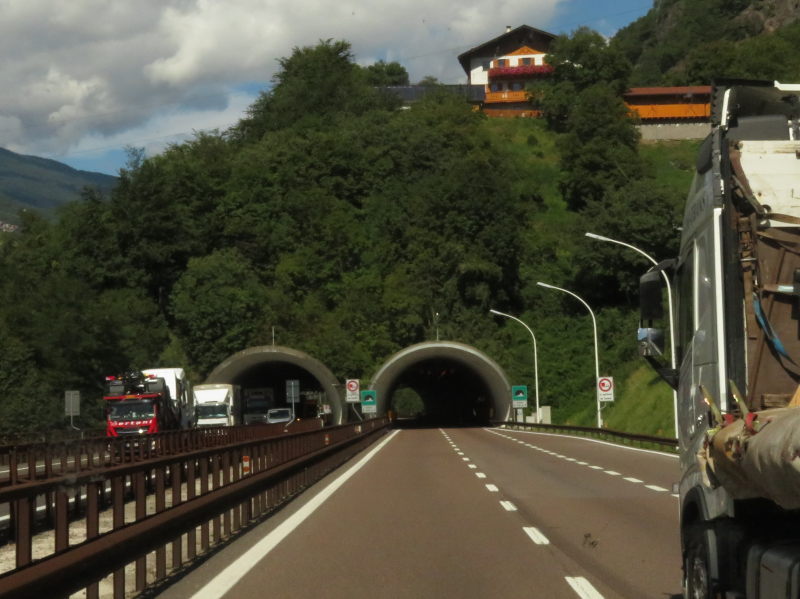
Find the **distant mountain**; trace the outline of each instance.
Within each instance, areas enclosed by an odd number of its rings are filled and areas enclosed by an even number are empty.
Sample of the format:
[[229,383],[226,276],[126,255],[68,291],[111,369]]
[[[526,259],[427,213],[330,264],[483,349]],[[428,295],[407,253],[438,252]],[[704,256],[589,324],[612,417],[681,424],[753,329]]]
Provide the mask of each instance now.
[[52,215],[59,206],[79,198],[82,190],[86,187],[96,188],[107,194],[117,183],[116,177],[98,173],[77,170],[57,161],[33,156],[22,155],[0,148],[0,221],[15,224],[19,222],[18,214],[22,209],[36,210],[46,215]]

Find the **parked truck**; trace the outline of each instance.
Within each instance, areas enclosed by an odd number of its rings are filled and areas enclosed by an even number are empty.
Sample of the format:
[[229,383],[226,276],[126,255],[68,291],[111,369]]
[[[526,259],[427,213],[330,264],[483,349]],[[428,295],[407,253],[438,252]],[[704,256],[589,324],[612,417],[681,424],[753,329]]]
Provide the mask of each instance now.
[[[685,210],[678,258],[660,263],[641,278],[642,323],[638,334],[639,350],[677,391],[680,462],[680,519],[685,595],[693,599],[711,597],[763,599],[800,598],[800,316],[800,85],[751,82],[729,82],[712,88],[712,132],[701,145]],[[676,368],[667,367],[664,355],[663,303],[662,278],[671,279],[676,308],[674,330]]]
[[233,426],[235,422],[235,415],[239,405],[239,386],[228,384],[205,384],[193,386],[194,422],[195,427],[216,426]]
[[166,381],[154,374],[147,375],[137,370],[131,370],[122,374],[106,376],[105,383],[104,396],[106,419],[106,435],[112,437],[153,434],[167,430],[173,430],[180,427],[180,419]]

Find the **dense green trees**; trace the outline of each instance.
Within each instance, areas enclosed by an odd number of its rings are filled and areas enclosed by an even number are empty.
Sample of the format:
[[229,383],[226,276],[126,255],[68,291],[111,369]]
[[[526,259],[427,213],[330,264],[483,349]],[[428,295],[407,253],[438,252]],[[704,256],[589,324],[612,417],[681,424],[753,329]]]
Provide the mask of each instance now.
[[743,78],[769,80],[796,81],[800,75],[800,63],[791,48],[795,47],[800,25],[796,21],[787,23],[776,31],[765,30],[765,23],[775,17],[771,4],[747,0],[671,0],[657,3],[646,15],[619,31],[610,44],[625,55],[634,66],[630,81],[632,86],[663,85],[707,85],[717,78]]

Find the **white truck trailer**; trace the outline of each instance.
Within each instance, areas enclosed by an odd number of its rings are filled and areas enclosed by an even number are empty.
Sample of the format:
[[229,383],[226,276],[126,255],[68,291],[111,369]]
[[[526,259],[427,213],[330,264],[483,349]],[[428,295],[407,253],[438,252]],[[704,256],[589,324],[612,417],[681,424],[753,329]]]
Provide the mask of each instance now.
[[163,379],[169,390],[169,394],[173,404],[173,408],[178,418],[180,428],[191,428],[191,385],[187,377],[183,368],[175,367],[169,368],[155,368],[147,369],[142,371],[145,376],[159,378]]
[[231,384],[205,384],[193,386],[194,417],[195,427],[216,426],[232,426],[237,423],[235,415],[239,402],[239,387]]
[[[694,180],[686,204],[679,255],[654,267],[641,281],[642,323],[638,336],[640,352],[677,391],[680,462],[680,521],[686,598],[797,599],[800,595],[800,85],[752,82],[729,82],[712,88],[712,132],[700,147]],[[665,331],[657,326],[664,321],[661,280],[665,274],[674,276],[676,369],[667,368],[663,355]]]

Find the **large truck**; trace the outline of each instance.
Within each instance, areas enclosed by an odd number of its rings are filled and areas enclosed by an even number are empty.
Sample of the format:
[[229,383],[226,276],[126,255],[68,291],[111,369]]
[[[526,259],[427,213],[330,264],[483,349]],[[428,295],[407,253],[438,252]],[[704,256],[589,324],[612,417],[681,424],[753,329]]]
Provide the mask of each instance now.
[[[679,255],[654,267],[640,281],[642,323],[637,336],[640,352],[676,390],[681,474],[679,496],[685,596],[695,599],[711,597],[768,599],[800,597],[800,275],[800,85],[734,81],[713,86],[711,132],[699,149],[695,176],[688,195],[682,229]],[[677,310],[674,319],[675,369],[667,365],[664,354],[663,293],[673,293]],[[671,290],[661,283],[663,279],[672,280]]]
[[236,422],[235,415],[239,406],[239,386],[228,384],[203,384],[193,386],[194,410],[194,423],[195,427],[218,426],[233,426]]
[[108,437],[115,437],[153,434],[167,430],[174,430],[180,428],[180,417],[171,395],[171,390],[164,379],[153,374],[147,375],[137,370],[131,370],[119,375],[110,375],[105,378],[104,396],[106,419],[106,433]]
[[243,391],[242,406],[242,423],[246,425],[253,424],[261,424],[268,423],[268,413],[275,405],[274,389],[270,388],[248,388]]

